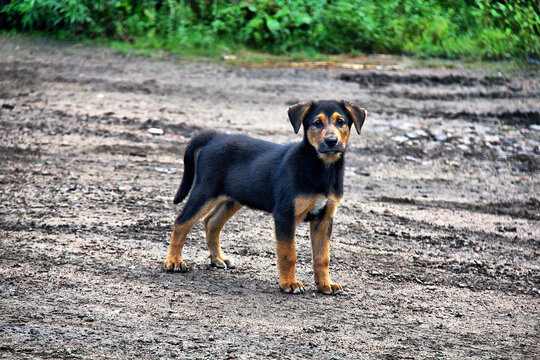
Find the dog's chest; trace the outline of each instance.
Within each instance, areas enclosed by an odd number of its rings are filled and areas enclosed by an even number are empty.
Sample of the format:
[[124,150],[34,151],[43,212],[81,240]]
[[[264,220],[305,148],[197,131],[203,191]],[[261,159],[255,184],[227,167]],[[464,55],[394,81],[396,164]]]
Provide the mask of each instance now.
[[309,214],[314,215],[318,215],[325,207],[328,201],[328,199],[326,198],[321,198],[316,200],[312,209],[309,213]]

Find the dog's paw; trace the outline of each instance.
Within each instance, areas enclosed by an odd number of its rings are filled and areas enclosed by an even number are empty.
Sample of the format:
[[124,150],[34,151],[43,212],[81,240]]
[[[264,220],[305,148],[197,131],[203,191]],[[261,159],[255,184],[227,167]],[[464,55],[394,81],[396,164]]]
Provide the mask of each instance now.
[[304,287],[302,283],[296,280],[288,282],[286,281],[280,281],[280,284],[279,284],[281,291],[286,293],[293,294],[297,294],[304,293]]
[[171,271],[184,272],[188,272],[189,270],[188,266],[186,264],[182,259],[181,257],[169,256],[168,256],[165,261],[165,266],[166,270]]
[[318,290],[320,292],[326,295],[335,295],[339,294],[343,292],[343,290],[342,286],[338,283],[328,282],[330,283],[322,284],[317,284]]
[[213,259],[212,258],[210,266],[218,268],[221,269],[234,269],[236,266],[232,260],[230,258],[226,257],[221,258],[217,257]]

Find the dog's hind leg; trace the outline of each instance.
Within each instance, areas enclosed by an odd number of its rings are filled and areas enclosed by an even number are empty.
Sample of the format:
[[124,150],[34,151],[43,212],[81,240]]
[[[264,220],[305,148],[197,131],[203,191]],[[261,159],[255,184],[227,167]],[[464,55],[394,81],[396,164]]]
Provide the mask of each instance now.
[[236,200],[228,199],[217,204],[213,210],[204,218],[207,245],[210,251],[211,265],[220,268],[234,268],[235,266],[231,259],[229,257],[225,256],[221,248],[220,241],[220,234],[225,223],[233,217],[242,207]]
[[165,262],[165,266],[167,270],[184,272],[188,271],[188,267],[183,260],[182,251],[187,235],[197,221],[210,212],[223,198],[212,198],[201,192],[194,189],[187,202],[181,214],[176,218],[170,242],[168,253]]

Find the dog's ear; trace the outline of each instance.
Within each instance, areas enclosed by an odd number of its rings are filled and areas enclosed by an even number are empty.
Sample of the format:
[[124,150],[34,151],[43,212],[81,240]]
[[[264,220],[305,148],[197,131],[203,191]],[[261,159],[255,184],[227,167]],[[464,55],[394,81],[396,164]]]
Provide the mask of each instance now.
[[346,110],[351,118],[354,124],[358,134],[362,133],[361,132],[361,129],[364,122],[367,114],[366,110],[354,104],[347,101],[342,100],[341,102],[344,106]]
[[291,123],[294,129],[295,133],[298,133],[301,125],[309,110],[313,103],[311,100],[307,102],[299,103],[288,108],[287,112]]

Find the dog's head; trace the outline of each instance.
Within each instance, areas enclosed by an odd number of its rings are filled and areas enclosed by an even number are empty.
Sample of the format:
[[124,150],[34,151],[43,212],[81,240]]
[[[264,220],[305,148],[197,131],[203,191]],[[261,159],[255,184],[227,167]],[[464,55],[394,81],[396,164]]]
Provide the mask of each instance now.
[[304,126],[305,138],[315,149],[318,155],[325,163],[329,164],[333,163],[339,159],[345,150],[353,123],[356,130],[359,135],[367,113],[365,109],[346,101],[326,100],[320,101],[309,101],[291,106],[288,110],[288,116],[296,134],[302,125]]

